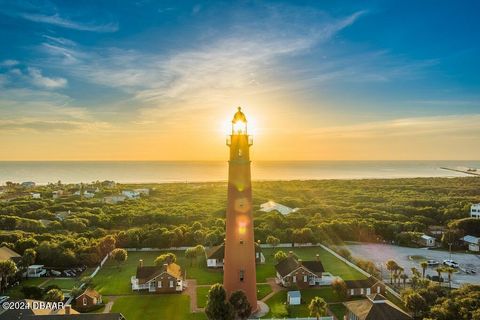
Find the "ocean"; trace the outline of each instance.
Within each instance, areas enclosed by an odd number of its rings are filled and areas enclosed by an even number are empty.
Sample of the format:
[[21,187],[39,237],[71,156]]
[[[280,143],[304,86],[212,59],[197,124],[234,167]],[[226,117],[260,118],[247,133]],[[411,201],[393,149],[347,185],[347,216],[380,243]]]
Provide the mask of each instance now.
[[[184,161],[2,161],[0,165],[0,185],[8,181],[18,182],[33,181],[39,184],[46,184],[50,182],[76,183],[109,180],[125,183],[186,182],[217,181],[225,181],[227,177],[228,162],[224,161],[200,161],[196,162]],[[461,169],[474,168],[480,168],[480,161],[260,161],[252,163],[252,180],[291,180],[332,179],[394,178],[413,177],[456,177],[467,176],[467,174],[444,170],[439,167],[445,167]]]

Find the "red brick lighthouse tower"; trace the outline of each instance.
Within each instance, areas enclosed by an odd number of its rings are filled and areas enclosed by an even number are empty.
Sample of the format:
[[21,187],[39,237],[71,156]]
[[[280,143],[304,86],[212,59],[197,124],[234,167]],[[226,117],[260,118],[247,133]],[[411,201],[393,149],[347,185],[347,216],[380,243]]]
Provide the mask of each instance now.
[[252,197],[250,164],[249,149],[252,144],[252,141],[247,132],[247,121],[245,116],[239,107],[232,121],[232,132],[230,136],[227,140],[227,144],[230,149],[229,168],[228,187],[228,202],[226,216],[226,234],[224,264],[224,286],[228,295],[237,290],[243,290],[247,297],[254,313],[257,309],[256,282],[255,255],[255,249],[252,210]]

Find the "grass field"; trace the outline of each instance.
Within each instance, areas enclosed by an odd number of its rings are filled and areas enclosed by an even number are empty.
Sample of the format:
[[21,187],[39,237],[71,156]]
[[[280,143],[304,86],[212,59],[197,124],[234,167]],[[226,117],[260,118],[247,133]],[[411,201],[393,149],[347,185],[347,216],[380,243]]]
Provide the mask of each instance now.
[[140,320],[167,319],[171,320],[190,319],[207,319],[204,313],[189,313],[189,298],[187,295],[179,294],[165,294],[163,295],[139,295],[117,298],[114,303],[112,308],[112,312],[120,312],[124,315],[126,319],[133,320]]
[[338,259],[327,251],[320,247],[302,247],[300,248],[287,248],[263,249],[263,252],[266,259],[266,263],[262,265],[257,266],[257,282],[265,282],[267,278],[275,277],[275,271],[274,266],[276,263],[273,257],[273,253],[281,250],[288,254],[289,251],[293,251],[298,257],[304,260],[312,260],[316,259],[316,254],[318,254],[326,272],[329,272],[336,276],[340,276],[343,280],[348,280],[365,279],[366,277],[361,273]]
[[347,311],[346,307],[343,304],[339,303],[337,304],[332,304],[328,306],[329,310],[334,314],[337,319],[343,319]]
[[[197,307],[203,308],[206,306],[207,298],[210,287],[197,287]],[[273,291],[270,286],[271,285],[266,284],[257,284],[257,299],[260,300]]]
[[[144,265],[153,265],[155,258],[165,252],[156,251],[154,252],[128,252],[128,259],[123,265],[119,266],[112,260],[108,260],[93,280],[95,287],[101,294],[108,295],[132,294],[130,278],[136,274],[136,269],[141,258],[144,262]],[[175,251],[177,258],[177,263],[181,266],[188,279],[196,278],[198,284],[214,284],[223,280],[221,270],[207,269],[205,259],[200,259],[190,266],[190,261],[184,258],[184,251]]]
[[51,285],[56,285],[62,289],[63,291],[67,291],[71,290],[74,286],[78,284],[78,278],[65,278],[67,279],[49,278],[42,277],[40,278],[31,278],[23,280],[20,285],[8,289],[5,294],[9,296],[12,299],[21,299],[25,298],[21,290],[23,286],[40,286],[44,288]]
[[[318,296],[324,299],[328,303],[338,303],[343,301],[333,290],[331,287],[323,287],[321,288],[314,288],[301,290],[301,305],[289,306],[290,313],[290,317],[294,318],[297,317],[307,317],[309,314],[308,306],[310,302],[314,297]],[[269,306],[271,310],[276,308],[274,307],[284,304],[287,300],[287,290],[278,292],[274,295],[266,302]],[[273,316],[271,311],[264,317],[268,318]],[[334,307],[335,310],[342,310],[340,306],[338,307]],[[335,304],[333,307],[341,304]],[[332,310],[332,312],[337,312],[333,310]]]

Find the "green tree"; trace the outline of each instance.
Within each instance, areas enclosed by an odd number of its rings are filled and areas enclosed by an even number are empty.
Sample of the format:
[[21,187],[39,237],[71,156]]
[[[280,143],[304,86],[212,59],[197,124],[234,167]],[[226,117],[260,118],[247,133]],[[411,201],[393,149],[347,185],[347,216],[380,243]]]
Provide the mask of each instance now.
[[449,287],[451,290],[451,285],[452,277],[453,273],[457,270],[453,269],[455,268],[449,267],[444,270],[446,273],[447,271],[448,277]]
[[214,284],[210,289],[208,294],[207,303],[205,308],[205,312],[208,318],[212,320],[220,320],[218,319],[227,320],[234,320],[234,311],[232,306],[226,298],[226,292],[222,284]]
[[426,268],[427,270],[428,265],[427,261],[423,261],[420,263],[422,270],[422,278],[425,278]]
[[44,296],[44,300],[46,301],[53,302],[60,302],[64,300],[64,296],[63,292],[59,289],[50,289],[49,292],[48,290]]
[[242,290],[234,291],[231,295],[229,301],[232,306],[234,311],[235,319],[246,319],[250,316],[252,311],[252,307],[249,302],[245,294]]
[[22,258],[22,265],[26,267],[27,267],[35,263],[35,261],[37,254],[35,250],[30,248],[24,251]]
[[444,271],[443,267],[438,267],[434,270],[436,270],[438,277],[438,283],[442,282],[441,281],[442,276],[442,272]]
[[274,258],[277,263],[282,261],[287,258],[287,254],[283,251],[280,250],[275,253]]
[[408,276],[404,273],[403,272],[400,276],[401,280],[402,278],[404,289],[406,286],[406,282],[408,278]]
[[126,250],[125,249],[117,248],[111,252],[111,255],[115,261],[116,261],[119,268],[120,268],[120,265],[126,261],[128,257],[128,254]]
[[426,302],[425,299],[418,293],[414,292],[409,294],[404,297],[404,301],[405,306],[409,311],[413,312],[414,316],[417,316],[423,313],[424,310],[428,307]]
[[17,272],[17,268],[15,264],[12,260],[2,260],[4,261],[0,261],[0,279],[1,277],[0,286],[0,292],[4,292],[4,289],[7,287],[8,283],[8,278],[13,276]]
[[337,278],[333,280],[331,284],[332,288],[337,295],[342,300],[346,299],[347,295],[347,286],[345,282],[341,279],[339,278]]
[[154,260],[154,264],[157,266],[160,266],[164,264],[170,264],[175,262],[176,260],[176,255],[172,253],[167,253],[159,256]]
[[311,316],[316,316],[317,320],[321,317],[327,315],[327,309],[328,309],[326,301],[322,298],[317,296],[311,300],[309,305],[308,307]]
[[398,264],[393,260],[388,260],[386,263],[386,267],[387,269],[390,273],[390,281],[392,285],[393,283],[393,275],[395,270],[397,270],[398,266]]
[[[266,243],[270,245],[274,249],[279,245],[280,241],[281,240],[276,237],[271,235],[269,235],[266,240]],[[275,250],[272,250],[272,254],[274,251]]]

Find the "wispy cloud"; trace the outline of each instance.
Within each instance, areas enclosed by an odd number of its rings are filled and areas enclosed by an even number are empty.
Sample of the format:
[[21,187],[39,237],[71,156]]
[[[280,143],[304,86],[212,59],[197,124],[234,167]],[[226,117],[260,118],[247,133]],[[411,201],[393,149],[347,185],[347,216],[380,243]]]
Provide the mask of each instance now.
[[8,60],[5,60],[1,62],[0,63],[0,67],[11,67],[15,66],[19,64],[19,61],[10,59],[6,59]]
[[43,23],[65,28],[83,31],[100,32],[105,33],[116,32],[119,28],[118,23],[96,24],[92,22],[78,22],[65,18],[61,17],[58,13],[53,15],[38,14],[28,13],[24,13],[19,16],[32,22]]
[[47,77],[43,75],[42,74],[41,70],[31,67],[29,68],[28,69],[28,74],[32,83],[37,86],[49,89],[53,89],[62,88],[66,87],[68,82],[67,79],[59,77],[54,78],[52,77]]
[[16,132],[27,131],[34,131],[46,133],[51,132],[65,131],[69,132],[76,131],[82,131],[86,132],[94,130],[109,128],[110,127],[107,123],[101,122],[72,121],[60,120],[43,120],[24,118],[18,118],[14,120],[0,120],[0,131]]

